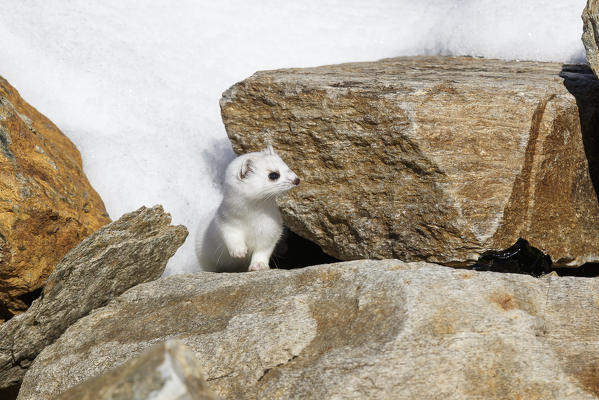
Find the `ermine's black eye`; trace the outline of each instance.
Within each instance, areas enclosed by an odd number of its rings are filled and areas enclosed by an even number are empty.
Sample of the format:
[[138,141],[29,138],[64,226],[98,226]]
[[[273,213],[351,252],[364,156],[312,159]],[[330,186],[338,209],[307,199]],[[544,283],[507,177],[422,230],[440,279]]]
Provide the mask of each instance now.
[[277,180],[278,178],[279,180],[280,174],[277,172],[271,172],[268,176],[269,179],[273,181]]

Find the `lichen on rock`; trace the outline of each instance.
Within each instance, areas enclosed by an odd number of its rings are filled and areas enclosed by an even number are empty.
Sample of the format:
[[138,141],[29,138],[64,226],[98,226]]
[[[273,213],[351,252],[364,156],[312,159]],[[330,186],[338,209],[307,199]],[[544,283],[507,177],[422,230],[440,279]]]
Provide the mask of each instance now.
[[21,98],[18,92],[7,81],[0,77],[0,320],[7,319],[26,309],[28,305],[24,298],[30,293],[40,288],[59,260],[76,244],[110,221],[101,198],[92,187],[83,172],[80,154],[72,142],[49,120]]

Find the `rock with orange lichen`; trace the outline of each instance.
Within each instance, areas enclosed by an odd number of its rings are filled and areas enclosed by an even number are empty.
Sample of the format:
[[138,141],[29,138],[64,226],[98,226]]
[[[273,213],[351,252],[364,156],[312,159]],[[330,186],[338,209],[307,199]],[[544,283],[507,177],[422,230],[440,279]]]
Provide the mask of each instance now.
[[101,198],[91,186],[82,169],[81,157],[76,147],[51,121],[22,99],[18,92],[7,81],[0,77],[0,319],[6,319],[26,309],[28,294],[41,287],[57,263],[71,248],[102,226],[110,221]]

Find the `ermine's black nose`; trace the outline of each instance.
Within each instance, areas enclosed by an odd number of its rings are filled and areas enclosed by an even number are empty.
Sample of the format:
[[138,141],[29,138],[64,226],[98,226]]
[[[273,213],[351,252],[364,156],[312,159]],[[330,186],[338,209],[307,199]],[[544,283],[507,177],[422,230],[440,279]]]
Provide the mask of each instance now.
[[299,185],[300,181],[300,179],[296,177],[293,181],[294,186],[295,185]]

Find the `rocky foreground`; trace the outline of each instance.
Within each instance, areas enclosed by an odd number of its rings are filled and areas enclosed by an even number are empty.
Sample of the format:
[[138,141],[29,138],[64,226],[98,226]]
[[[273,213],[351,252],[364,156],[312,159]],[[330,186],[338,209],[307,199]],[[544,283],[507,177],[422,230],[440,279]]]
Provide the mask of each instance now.
[[373,261],[363,260],[288,271],[274,270],[258,273],[234,274],[202,273],[169,277],[136,286],[107,305],[72,325],[56,342],[43,350],[26,374],[19,400],[48,400],[79,383],[117,367],[155,344],[175,337],[194,350],[210,388],[224,399],[350,398],[471,399],[593,399],[599,396],[596,371],[599,353],[599,279],[547,276],[539,280],[530,276],[461,270],[424,263],[406,263],[396,260]]

